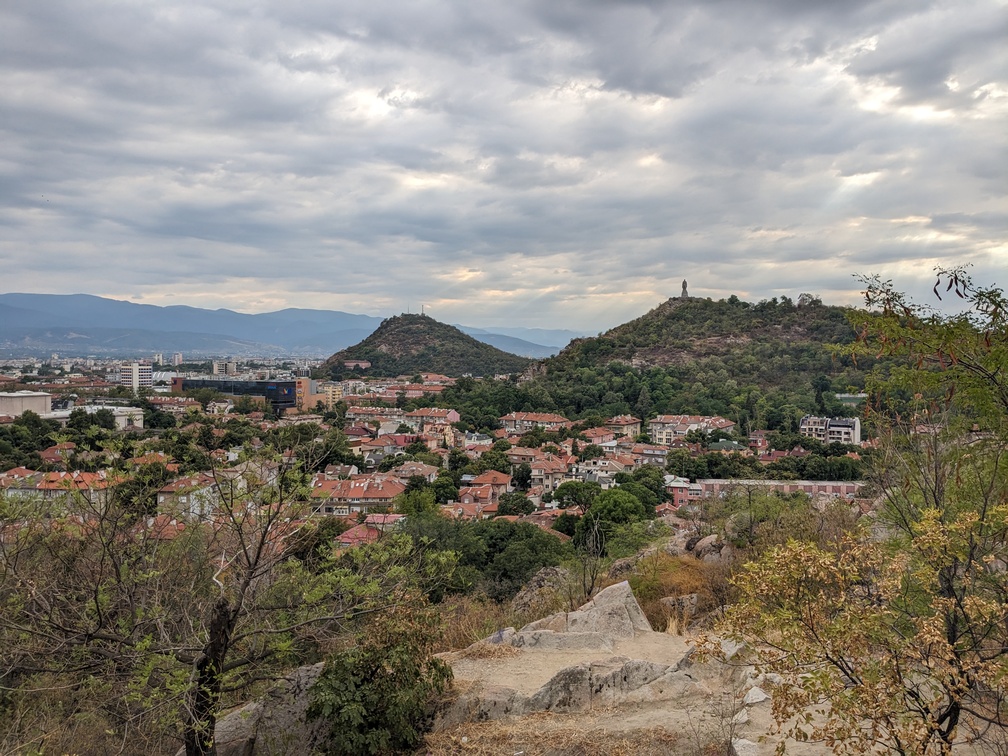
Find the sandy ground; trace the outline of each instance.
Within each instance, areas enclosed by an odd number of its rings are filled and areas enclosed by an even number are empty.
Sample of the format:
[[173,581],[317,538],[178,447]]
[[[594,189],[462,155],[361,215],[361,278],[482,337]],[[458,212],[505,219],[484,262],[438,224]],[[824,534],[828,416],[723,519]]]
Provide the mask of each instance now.
[[533,693],[552,678],[561,669],[590,661],[600,661],[617,657],[648,660],[653,662],[673,665],[679,662],[691,648],[684,638],[662,633],[649,633],[614,643],[611,650],[570,650],[566,651],[522,650],[497,658],[483,658],[468,656],[465,651],[444,656],[452,665],[456,680],[465,681],[482,681],[510,688],[526,694]]

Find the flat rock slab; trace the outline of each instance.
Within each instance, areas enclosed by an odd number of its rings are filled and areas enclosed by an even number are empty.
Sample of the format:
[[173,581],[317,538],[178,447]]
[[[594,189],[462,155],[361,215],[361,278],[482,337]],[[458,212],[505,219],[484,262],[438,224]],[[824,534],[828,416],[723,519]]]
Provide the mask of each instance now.
[[610,638],[598,632],[557,632],[550,630],[524,630],[512,636],[510,643],[513,647],[531,651],[542,650],[589,650],[612,651],[613,644]]

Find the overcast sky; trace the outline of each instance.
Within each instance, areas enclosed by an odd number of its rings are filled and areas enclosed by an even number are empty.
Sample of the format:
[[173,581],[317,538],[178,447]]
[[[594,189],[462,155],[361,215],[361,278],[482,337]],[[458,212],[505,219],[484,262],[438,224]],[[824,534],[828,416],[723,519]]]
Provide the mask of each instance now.
[[688,286],[690,295],[758,299],[811,292],[834,304],[859,302],[856,273],[876,273],[925,298],[935,265],[970,263],[979,282],[1008,284],[1008,7],[1003,0],[721,0],[618,2],[614,0],[402,1],[238,0],[11,0],[0,5],[0,292],[88,293],[153,304],[179,304],[257,312],[302,306],[387,316],[423,306],[437,319],[479,326],[502,324],[599,331],[637,316]]

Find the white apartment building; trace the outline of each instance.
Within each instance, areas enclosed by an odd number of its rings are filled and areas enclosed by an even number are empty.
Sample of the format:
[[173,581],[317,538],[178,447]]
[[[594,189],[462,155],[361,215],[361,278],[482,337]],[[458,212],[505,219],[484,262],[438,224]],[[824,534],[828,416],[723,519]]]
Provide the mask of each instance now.
[[214,361],[212,364],[212,375],[236,375],[238,372],[237,363],[233,361]]
[[119,385],[129,388],[136,394],[141,387],[149,388],[153,388],[153,373],[151,365],[137,362],[132,362],[121,365],[119,375]]

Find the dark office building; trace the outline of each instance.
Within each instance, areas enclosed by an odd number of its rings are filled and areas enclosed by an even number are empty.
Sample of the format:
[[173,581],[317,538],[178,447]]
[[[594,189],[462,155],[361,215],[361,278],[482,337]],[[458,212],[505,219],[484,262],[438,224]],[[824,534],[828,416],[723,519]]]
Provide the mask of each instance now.
[[195,379],[177,377],[172,379],[172,393],[181,393],[186,390],[207,388],[228,396],[240,397],[245,396],[258,397],[269,401],[274,410],[279,414],[288,409],[296,407],[296,381],[291,380],[283,381],[272,380],[262,381]]

